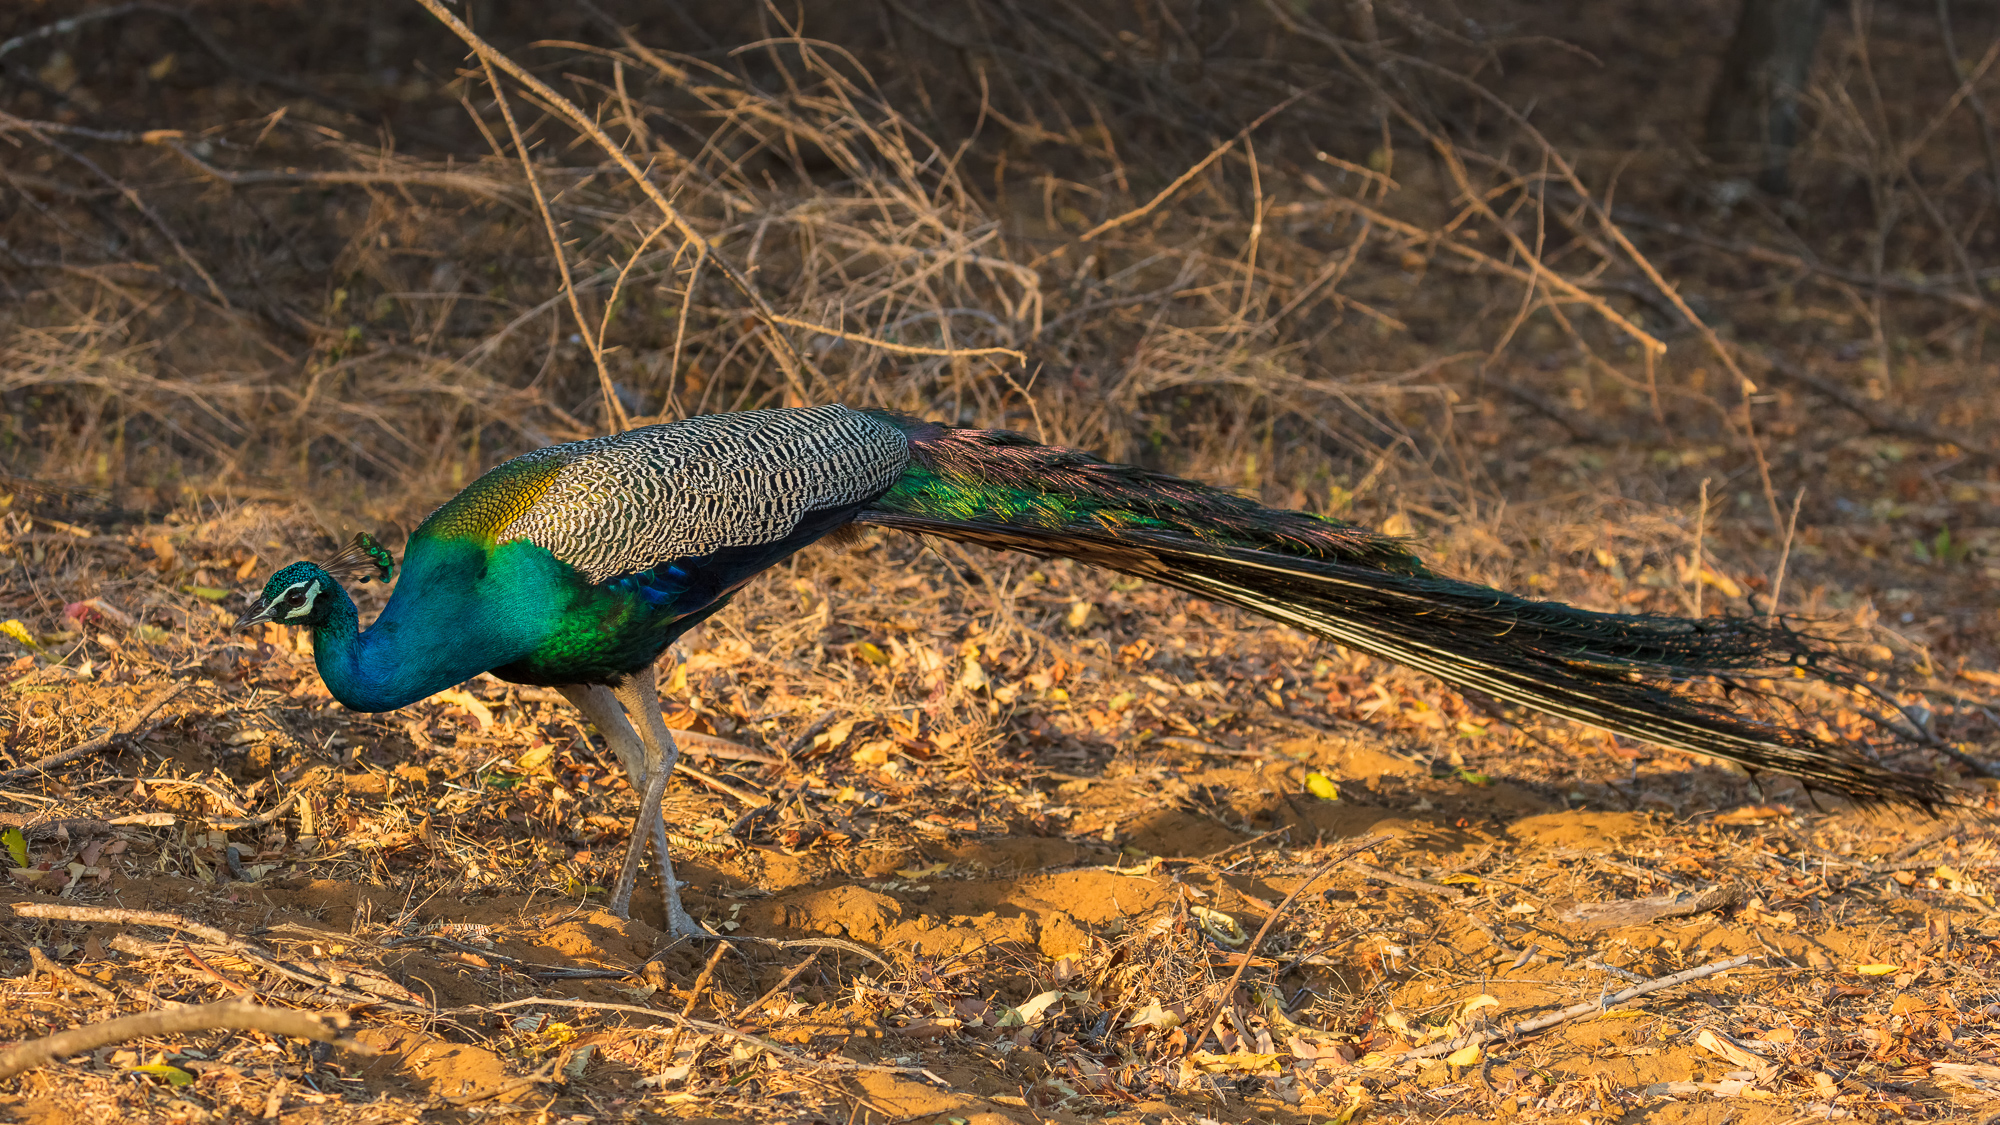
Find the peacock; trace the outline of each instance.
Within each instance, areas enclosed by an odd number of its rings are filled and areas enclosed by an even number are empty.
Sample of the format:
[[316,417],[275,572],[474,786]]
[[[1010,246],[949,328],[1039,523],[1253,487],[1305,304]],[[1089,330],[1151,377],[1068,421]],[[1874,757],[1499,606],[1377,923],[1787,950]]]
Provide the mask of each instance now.
[[365,631],[342,581],[391,580],[394,556],[365,533],[324,563],[296,562],[274,573],[239,626],[271,622],[311,629],[316,667],[335,699],[358,712],[394,711],[488,671],[504,681],[555,688],[600,731],[643,799],[609,909],[625,918],[649,836],[657,858],[670,933],[690,938],[708,934],[683,908],[668,851],[660,803],[679,751],[662,717],[654,663],[678,637],[722,608],[753,577],[839,528],[860,523],[1103,567],[1247,610],[1493,698],[1675,749],[1795,776],[1862,801],[1933,805],[1946,799],[1938,782],[1883,767],[1856,747],[1741,715],[1689,683],[1719,680],[1736,688],[1772,671],[1844,681],[1834,653],[1784,625],[1743,618],[1608,614],[1523,597],[1433,573],[1400,539],[1332,519],[1266,507],[1231,492],[1002,431],[954,427],[888,411],[830,405],[701,415],[525,453],[486,473],[428,516],[406,542],[401,576],[378,618]]

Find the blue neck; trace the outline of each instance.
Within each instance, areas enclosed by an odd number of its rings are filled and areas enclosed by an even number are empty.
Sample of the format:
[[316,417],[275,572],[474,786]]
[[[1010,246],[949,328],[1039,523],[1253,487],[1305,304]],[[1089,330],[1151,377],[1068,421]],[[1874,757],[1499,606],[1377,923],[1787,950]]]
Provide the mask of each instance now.
[[365,633],[359,632],[357,608],[344,590],[336,586],[330,619],[313,630],[315,664],[331,694],[352,711],[377,712],[394,710],[454,686],[486,669],[482,667],[462,672],[455,668],[441,667],[436,660],[413,661],[399,660],[384,642],[392,640],[395,629],[383,630],[380,621]]
[[336,582],[330,592],[331,603],[328,620],[312,629],[315,665],[330,692],[345,705],[357,710],[374,710],[357,706],[355,687],[358,681],[358,610],[345,589]]
[[487,552],[456,546],[412,552],[388,605],[366,632],[359,631],[357,607],[336,583],[328,619],[313,630],[316,666],[333,697],[354,711],[378,712],[398,709],[519,659],[538,645],[548,629],[541,608],[552,601],[532,586],[508,591],[517,597],[498,599],[487,586]]

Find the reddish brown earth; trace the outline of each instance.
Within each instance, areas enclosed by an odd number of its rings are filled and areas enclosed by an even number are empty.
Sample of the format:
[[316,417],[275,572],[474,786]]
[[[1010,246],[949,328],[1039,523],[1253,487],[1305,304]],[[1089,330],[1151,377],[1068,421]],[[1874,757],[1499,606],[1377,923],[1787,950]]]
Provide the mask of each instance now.
[[[251,510],[173,535],[178,570],[163,571],[145,533],[64,547],[64,589],[110,590],[113,607],[177,607],[184,634],[93,626],[92,661],[59,662],[62,640],[13,660],[6,714],[17,759],[75,742],[87,723],[127,719],[175,667],[190,680],[129,748],[62,767],[8,797],[31,848],[16,900],[171,913],[251,942],[250,954],[131,919],[62,923],[17,915],[0,1037],[21,1039],[169,1001],[212,1002],[248,987],[266,1003],[348,1013],[369,1056],[251,1033],[199,1034],[100,1050],[24,1076],[6,1102],[22,1120],[65,1121],[79,1111],[198,1121],[255,1118],[277,1104],[288,1119],[436,1120],[519,1112],[550,1121],[658,1116],[717,1121],[1326,1121],[1357,1110],[1468,1122],[1498,1115],[1693,1122],[1724,1108],[1738,1121],[1961,1116],[1981,1105],[1996,1004],[1995,849],[1981,822],[1816,809],[1786,782],[1755,796],[1739,776],[1669,756],[1633,758],[1553,728],[1493,724],[1420,680],[1309,647],[1283,630],[1221,620],[1173,595],[1054,567],[1043,585],[1109,612],[1058,643],[1114,654],[1100,669],[986,666],[976,688],[941,631],[978,629],[962,610],[917,614],[945,572],[891,540],[828,552],[704,630],[671,680],[680,727],[771,751],[779,765],[690,759],[743,796],[679,779],[669,805],[690,909],[716,928],[769,940],[720,955],[663,940],[650,884],[625,922],[600,907],[634,797],[546,693],[483,680],[392,716],[355,716],[331,703],[294,639],[275,626],[245,641],[220,630],[225,611],[176,590],[241,563],[227,545],[266,518]],[[798,599],[843,599],[844,575],[885,553],[907,565],[907,618],[862,595],[834,615],[869,637],[809,666],[764,640],[796,628]],[[1478,1025],[1535,1017],[1648,980],[1747,954],[1745,965],[1488,1047],[1467,1065],[1404,1055]],[[1724,912],[1590,928],[1577,907],[1722,885],[1742,892]],[[1139,612],[1170,621],[1202,670],[1171,682],[1127,656],[1153,647]],[[1223,1013],[1223,1050],[1195,1053],[1187,1024],[1214,1019],[1245,939],[1269,925]],[[24,958],[31,941],[77,978],[39,977]],[[1567,756],[1530,757],[1528,736],[1566,740]],[[132,1070],[156,1061],[194,1079],[182,1087]],[[15,557],[50,542],[16,522]],[[929,703],[883,707],[883,691]]]

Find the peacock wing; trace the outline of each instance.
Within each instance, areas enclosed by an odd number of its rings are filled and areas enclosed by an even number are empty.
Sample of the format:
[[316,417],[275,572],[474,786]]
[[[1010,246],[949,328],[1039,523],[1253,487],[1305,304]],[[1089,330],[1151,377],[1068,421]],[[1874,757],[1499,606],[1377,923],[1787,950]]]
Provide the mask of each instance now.
[[511,489],[510,503],[490,502],[485,509],[505,511],[505,521],[494,528],[492,542],[526,539],[576,568],[592,583],[646,571],[670,561],[708,557],[726,549],[777,543],[790,537],[812,514],[857,507],[876,499],[894,483],[909,462],[909,445],[902,432],[883,419],[835,405],[798,409],[773,409],[702,416],[536,451],[493,470]]

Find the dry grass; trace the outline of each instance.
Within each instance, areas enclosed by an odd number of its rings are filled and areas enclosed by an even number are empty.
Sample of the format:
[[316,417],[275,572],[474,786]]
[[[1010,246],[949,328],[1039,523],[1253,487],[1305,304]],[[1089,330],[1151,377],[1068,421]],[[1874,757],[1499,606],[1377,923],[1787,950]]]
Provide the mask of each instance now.
[[[421,1111],[817,1120],[1336,1118],[1358,1106],[1431,1119],[1623,1113],[1669,1122],[1719,1096],[1741,1117],[1969,1114],[1990,1066],[1991,841],[1814,806],[1802,792],[1510,714],[1263,624],[1082,570],[875,536],[782,567],[694,637],[677,689],[683,726],[765,750],[783,765],[708,760],[671,795],[697,912],[775,937],[841,936],[888,956],[889,968],[836,948],[755,949],[714,962],[593,910],[634,800],[554,699],[485,681],[388,717],[341,711],[287,635],[229,638],[218,597],[350,530],[402,527],[502,456],[620,422],[828,399],[1014,428],[1412,534],[1450,570],[1600,608],[1801,613],[1886,665],[1945,745],[1991,758],[1999,534],[1991,350],[1995,185],[1969,90],[1999,100],[1986,28],[1957,13],[1963,89],[1919,8],[1858,9],[1830,23],[1789,201],[1750,194],[1691,147],[1726,5],[1663,28],[1614,3],[1495,10],[1481,26],[1432,6],[884,4],[647,14],[581,4],[526,26],[474,4],[468,18],[542,89],[482,65],[417,6],[124,11],[17,42],[67,9],[1,15],[0,455],[15,478],[0,557],[0,619],[19,622],[0,708],[10,765],[82,742],[164,681],[193,685],[140,745],[5,794],[30,832],[24,894],[169,909],[229,924],[321,985],[148,928],[9,923],[21,972],[33,943],[110,993],[15,978],[10,1036],[248,985],[275,1002],[356,1007],[394,1067],[241,1035],[145,1045],[20,1079],[21,1113],[406,1118]],[[1743,953],[1756,967],[1654,996],[1640,1018],[1581,1021],[1489,1051],[1472,1070],[1389,1057],[1502,1015],[1511,1022],[1623,984]],[[1567,905],[1727,882],[1753,898],[1732,917],[1583,934]],[[1240,955],[1199,906],[1257,928],[1311,867],[1373,832],[1374,855],[1302,896],[1224,996]],[[157,1053],[200,1081],[180,1089],[129,1073]],[[645,1009],[510,1008],[532,996]],[[1188,1026],[1222,1016],[1207,1064]],[[637,181],[551,95],[646,174]],[[1311,771],[1340,781],[1338,803],[1309,795]]]

